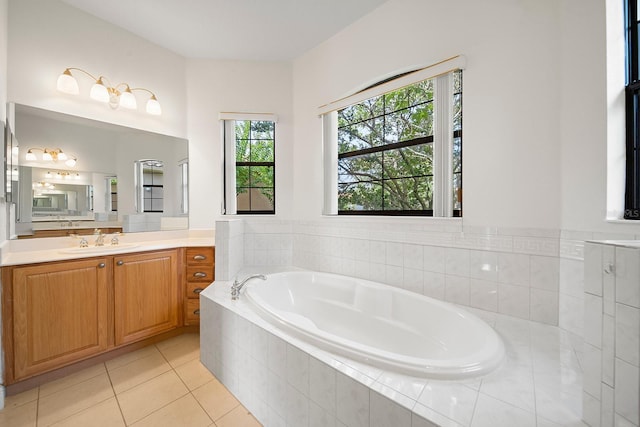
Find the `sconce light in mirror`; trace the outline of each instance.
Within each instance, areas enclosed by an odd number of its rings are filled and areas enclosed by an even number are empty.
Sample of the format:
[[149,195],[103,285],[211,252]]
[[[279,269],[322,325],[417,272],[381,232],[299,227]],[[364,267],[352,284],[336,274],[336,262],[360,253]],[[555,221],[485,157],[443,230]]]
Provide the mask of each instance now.
[[68,155],[59,148],[51,149],[53,148],[47,148],[33,147],[28,149],[25,158],[28,161],[38,161],[38,158],[33,151],[42,152],[41,161],[46,162],[53,162],[64,161],[67,166],[71,167],[75,166],[77,161],[77,157],[73,155]]
[[57,83],[57,89],[62,92],[74,95],[79,94],[79,87],[77,81],[71,72],[73,70],[78,71],[88,76],[95,81],[90,91],[89,95],[92,99],[109,104],[111,108],[116,109],[120,107],[131,109],[137,109],[137,101],[132,91],[142,91],[147,92],[151,95],[146,104],[146,113],[153,115],[161,115],[161,106],[153,92],[145,88],[140,87],[136,88],[132,88],[128,83],[120,83],[116,85],[112,85],[109,80],[104,75],[97,78],[83,69],[71,67],[66,69],[58,78]]

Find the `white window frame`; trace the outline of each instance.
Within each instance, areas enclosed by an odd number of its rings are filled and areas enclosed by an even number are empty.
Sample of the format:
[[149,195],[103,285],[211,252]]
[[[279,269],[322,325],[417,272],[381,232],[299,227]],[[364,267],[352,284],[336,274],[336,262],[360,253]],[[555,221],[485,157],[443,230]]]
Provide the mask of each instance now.
[[[222,123],[222,132],[224,147],[224,160],[223,164],[224,170],[224,197],[222,211],[222,215],[237,215],[236,182],[236,150],[235,121],[270,121],[276,123],[278,122],[278,115],[271,113],[250,113],[228,112],[220,112],[219,119]],[[277,192],[276,187],[273,192]],[[274,205],[274,215],[276,208]],[[276,159],[274,157],[274,165]]]
[[361,91],[319,107],[319,113],[323,120],[324,201],[323,215],[338,215],[338,164],[337,129],[337,111],[366,100],[429,79],[434,80],[434,101],[435,105],[433,154],[434,176],[433,217],[453,217],[452,163],[453,145],[453,72],[464,69],[466,65],[466,58],[460,55],[420,69],[384,83]]

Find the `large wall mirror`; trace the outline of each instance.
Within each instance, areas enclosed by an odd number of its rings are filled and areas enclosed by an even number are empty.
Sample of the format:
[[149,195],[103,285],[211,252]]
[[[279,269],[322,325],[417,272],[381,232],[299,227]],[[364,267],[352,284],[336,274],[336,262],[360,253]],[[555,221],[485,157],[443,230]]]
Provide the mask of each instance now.
[[[10,212],[11,218],[10,237],[15,238],[41,237],[64,235],[75,230],[87,230],[98,228],[131,232],[188,229],[188,187],[184,173],[188,160],[188,142],[184,139],[134,129],[22,105],[16,104],[10,107],[14,113],[15,128],[11,136],[11,147],[6,147],[8,158],[13,153],[13,161],[6,164],[6,191],[11,207]],[[140,180],[140,164],[150,159],[162,165],[162,175],[150,188],[147,180]],[[154,195],[161,194],[163,203],[154,205],[154,209],[146,209],[138,200],[143,191],[149,192],[151,187]]]

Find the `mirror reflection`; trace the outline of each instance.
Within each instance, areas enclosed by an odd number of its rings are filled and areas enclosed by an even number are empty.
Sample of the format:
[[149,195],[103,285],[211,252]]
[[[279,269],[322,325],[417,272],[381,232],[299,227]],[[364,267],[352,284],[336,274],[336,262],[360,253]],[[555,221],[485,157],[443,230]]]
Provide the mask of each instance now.
[[[184,170],[188,161],[187,140],[15,104],[14,150],[17,162],[11,166],[17,176],[12,188],[11,201],[14,210],[15,228],[10,235],[20,238],[66,235],[70,233],[92,232],[95,227],[126,232],[152,231],[188,228],[188,213],[185,209],[188,189],[185,183]],[[12,174],[7,164],[7,175]]]

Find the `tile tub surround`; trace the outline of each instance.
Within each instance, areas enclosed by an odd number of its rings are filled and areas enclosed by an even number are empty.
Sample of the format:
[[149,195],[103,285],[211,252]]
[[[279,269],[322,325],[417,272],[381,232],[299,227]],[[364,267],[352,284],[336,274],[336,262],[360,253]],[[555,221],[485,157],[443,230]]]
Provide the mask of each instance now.
[[585,310],[584,389],[583,404],[585,408],[584,420],[592,427],[619,426],[640,426],[640,241],[635,242],[588,242],[585,248],[585,295],[584,302]]
[[399,427],[450,426],[582,426],[582,340],[560,328],[480,310],[469,309],[493,326],[504,339],[507,350],[506,360],[498,370],[484,377],[466,381],[437,381],[400,375],[377,369],[318,349],[277,330],[257,316],[243,300],[230,301],[230,283],[218,281],[201,293],[201,360],[239,400],[266,426],[395,426]]
[[248,218],[220,220],[216,224],[218,246],[226,239],[233,254],[215,265],[227,266],[221,279],[232,279],[243,266],[289,266],[374,280],[458,304],[557,326],[574,334],[582,335],[584,302],[583,273],[583,249],[585,240],[634,239],[640,235],[593,232],[589,231],[465,226],[460,219],[378,218],[330,217],[312,221],[284,220],[273,218]]

